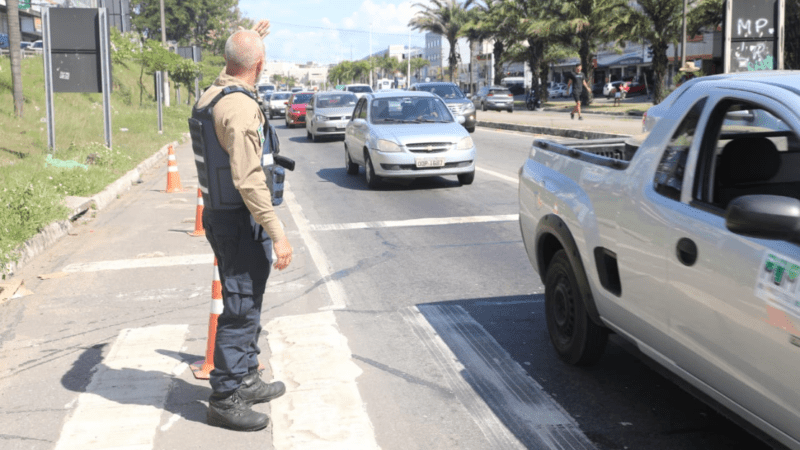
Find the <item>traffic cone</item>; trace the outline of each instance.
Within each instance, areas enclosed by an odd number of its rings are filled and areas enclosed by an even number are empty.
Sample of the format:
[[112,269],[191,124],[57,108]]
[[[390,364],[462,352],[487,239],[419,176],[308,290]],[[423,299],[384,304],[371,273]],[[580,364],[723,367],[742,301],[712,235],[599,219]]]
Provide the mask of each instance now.
[[215,257],[214,264],[214,271],[212,283],[211,308],[208,329],[206,355],[204,361],[199,361],[189,365],[196,379],[209,379],[210,373],[214,368],[213,362],[218,318],[223,311],[222,290],[219,273],[217,260]]
[[181,183],[174,151],[172,145],[169,145],[168,150],[168,171],[167,186],[166,193],[182,192],[183,190]]
[[201,236],[205,236],[205,232],[202,221],[202,217],[204,206],[201,190],[198,188],[197,204],[196,217],[195,228],[194,232],[188,232],[189,235],[195,237]]

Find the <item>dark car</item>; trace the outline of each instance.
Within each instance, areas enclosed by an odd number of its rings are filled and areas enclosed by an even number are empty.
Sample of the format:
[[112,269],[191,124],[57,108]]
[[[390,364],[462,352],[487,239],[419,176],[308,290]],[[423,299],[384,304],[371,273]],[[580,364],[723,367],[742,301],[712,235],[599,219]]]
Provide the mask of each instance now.
[[463,125],[469,133],[474,132],[476,124],[476,110],[475,106],[454,83],[446,82],[429,82],[425,83],[417,83],[412,85],[409,89],[411,91],[423,91],[430,92],[438,96],[444,101],[451,113],[455,116],[460,116],[464,117],[464,121]]

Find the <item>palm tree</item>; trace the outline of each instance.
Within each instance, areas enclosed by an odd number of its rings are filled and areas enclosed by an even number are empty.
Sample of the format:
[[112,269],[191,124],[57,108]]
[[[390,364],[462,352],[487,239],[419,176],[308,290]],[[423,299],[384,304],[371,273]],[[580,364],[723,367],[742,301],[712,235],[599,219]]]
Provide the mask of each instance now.
[[683,4],[682,0],[638,0],[639,9],[633,10],[630,22],[630,31],[627,37],[632,40],[649,42],[653,50],[652,63],[654,76],[653,97],[654,104],[658,104],[665,96],[665,80],[669,62],[667,52],[669,44],[678,41],[682,30],[682,16]]
[[465,37],[469,43],[470,51],[469,80],[470,92],[474,93],[476,90],[473,81],[473,77],[475,58],[474,52],[476,45],[481,45],[483,41],[492,36],[492,33],[484,24],[488,17],[488,8],[478,4],[476,7],[472,8],[467,11],[467,23],[462,27],[461,36]]
[[409,26],[415,30],[430,32],[442,35],[446,38],[450,46],[448,60],[450,81],[454,82],[458,60],[457,40],[460,36],[462,27],[468,22],[467,10],[476,0],[466,0],[462,3],[457,0],[430,0],[431,5],[416,3],[412,6],[422,8],[410,21]]
[[21,50],[20,46],[21,38],[21,34],[19,17],[18,0],[7,0],[7,15],[9,35],[9,55],[11,60],[12,84],[14,111],[15,116],[19,118],[23,117],[23,108],[24,100],[22,86],[21,61]]
[[431,63],[427,59],[420,57],[416,57],[411,59],[410,63],[412,72],[413,72],[418,80],[420,79],[419,71],[423,68],[429,65]]

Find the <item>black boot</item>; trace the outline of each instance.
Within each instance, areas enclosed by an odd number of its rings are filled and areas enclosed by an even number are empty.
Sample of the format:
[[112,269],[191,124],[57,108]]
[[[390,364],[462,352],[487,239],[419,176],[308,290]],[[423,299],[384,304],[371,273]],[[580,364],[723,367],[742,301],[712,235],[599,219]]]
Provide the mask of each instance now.
[[251,370],[242,380],[242,384],[237,391],[241,397],[241,399],[249,405],[266,402],[279,397],[285,393],[286,389],[284,383],[280,381],[269,383],[265,383],[260,377],[259,370]]
[[239,395],[241,388],[230,395],[224,396],[214,392],[209,399],[209,407],[207,413],[207,424],[222,427],[240,431],[256,431],[264,428],[269,424],[269,419],[267,415],[252,410],[249,405]]

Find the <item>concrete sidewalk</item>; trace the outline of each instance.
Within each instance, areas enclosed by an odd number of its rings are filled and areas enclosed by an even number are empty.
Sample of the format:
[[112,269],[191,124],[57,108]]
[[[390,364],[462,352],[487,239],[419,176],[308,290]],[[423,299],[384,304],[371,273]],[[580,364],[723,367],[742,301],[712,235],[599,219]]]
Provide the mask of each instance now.
[[625,137],[642,133],[642,117],[588,113],[583,114],[583,120],[579,120],[577,116],[573,119],[570,118],[569,109],[556,110],[532,111],[515,109],[513,113],[492,111],[477,111],[478,126],[489,128],[510,130],[555,136],[585,139],[620,137]]

